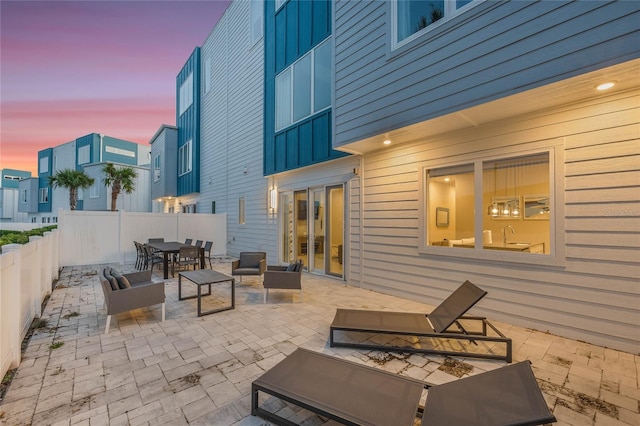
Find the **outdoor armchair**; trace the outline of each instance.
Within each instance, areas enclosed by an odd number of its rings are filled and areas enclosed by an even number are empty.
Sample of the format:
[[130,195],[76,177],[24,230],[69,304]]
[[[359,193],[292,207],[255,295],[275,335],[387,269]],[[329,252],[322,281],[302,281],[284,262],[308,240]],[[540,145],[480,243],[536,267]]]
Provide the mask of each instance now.
[[242,283],[242,276],[262,276],[266,270],[266,252],[241,252],[238,260],[233,261],[231,271],[233,276],[240,276],[240,280]]
[[299,260],[298,262],[294,262],[287,266],[272,265],[267,266],[267,269],[264,274],[263,286],[264,288],[263,301],[265,304],[268,296],[269,289],[283,289],[300,290],[300,299],[302,302],[303,298],[301,283],[301,278],[303,266],[303,261]]

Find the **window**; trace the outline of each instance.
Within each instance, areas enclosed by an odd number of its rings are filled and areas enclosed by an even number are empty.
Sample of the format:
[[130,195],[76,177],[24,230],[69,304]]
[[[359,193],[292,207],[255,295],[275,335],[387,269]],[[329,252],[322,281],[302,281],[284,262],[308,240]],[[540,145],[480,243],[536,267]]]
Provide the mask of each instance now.
[[395,14],[395,44],[400,43],[409,38],[414,39],[413,35],[427,30],[425,29],[443,18],[447,18],[457,13],[460,9],[474,0],[398,0],[393,3],[393,11]]
[[179,176],[186,174],[192,170],[192,152],[191,148],[192,142],[190,139],[187,143],[179,148],[179,162],[178,166],[179,168],[178,172]]
[[[457,253],[466,256],[463,252],[490,253],[487,258],[500,256],[508,253],[517,255],[530,254],[552,257],[557,253],[558,239],[554,223],[553,186],[553,149],[541,151],[482,158],[441,166],[428,164],[423,168],[425,193],[424,232],[420,248],[429,253],[444,252],[448,254]],[[434,251],[424,250],[427,246],[434,246]]]
[[263,12],[264,6],[262,1],[258,0],[254,0],[250,2],[251,7],[250,11],[251,15],[251,45],[255,44],[263,35]]
[[49,170],[48,164],[49,158],[47,157],[43,157],[40,159],[39,166],[39,173],[47,173]]
[[331,44],[328,38],[275,77],[275,110],[276,114],[275,123],[276,131],[280,130],[323,110],[331,105],[331,95],[332,91],[331,80]]
[[21,195],[20,200],[23,204],[27,203],[27,190],[25,189],[21,191]]
[[204,62],[204,92],[205,94],[209,92],[211,88],[211,80],[212,64],[212,60],[209,56]]
[[99,198],[100,196],[100,183],[99,185],[98,180],[97,178],[94,182],[94,183],[90,188],[90,198]]
[[192,105],[193,101],[193,75],[191,72],[180,87],[179,92],[179,115],[181,115]]
[[239,225],[240,224],[245,224],[245,198],[240,196],[239,201],[238,220]]
[[77,160],[78,165],[80,165],[85,164],[90,162],[90,147],[89,145],[85,145],[78,148],[78,162]]
[[182,213],[196,213],[196,204],[185,204],[187,205],[182,205]]
[[154,161],[153,172],[153,176],[154,182],[159,181],[161,177],[161,155],[159,154],[155,156]]
[[36,219],[38,219],[36,217],[32,217],[31,220],[32,223],[36,223]]
[[56,217],[53,217],[53,223],[57,223],[58,221],[57,215]]
[[47,187],[43,188],[40,188],[39,191],[39,203],[48,203],[49,188],[45,188]]
[[116,147],[112,146],[106,146],[105,148],[105,152],[125,156],[132,158],[136,157],[136,152],[129,150]]
[[280,7],[288,0],[275,0],[275,9],[276,11],[280,9]]

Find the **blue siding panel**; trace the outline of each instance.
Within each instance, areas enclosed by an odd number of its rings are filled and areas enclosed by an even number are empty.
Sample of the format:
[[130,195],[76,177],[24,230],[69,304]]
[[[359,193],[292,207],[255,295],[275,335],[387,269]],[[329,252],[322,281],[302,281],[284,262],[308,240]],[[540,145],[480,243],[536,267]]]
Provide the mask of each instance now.
[[297,39],[298,25],[303,23],[298,22],[298,2],[294,1],[289,1],[286,5],[286,25],[285,48],[285,64],[287,66],[295,61],[299,57],[299,53]]
[[275,13],[274,1],[269,0],[265,1],[265,81],[263,174],[269,175],[351,155],[332,149],[332,109],[328,109],[275,133],[275,76],[326,38],[331,35],[331,1],[327,0],[306,1],[289,0]]
[[312,30],[312,46],[317,44],[331,34],[331,2],[325,1],[313,1],[312,6],[313,21]]
[[312,2],[303,1],[299,2],[298,11],[298,20],[299,24],[297,41],[299,52],[307,52],[311,49],[312,43],[312,38],[311,36],[313,23],[312,22]]
[[196,47],[178,75],[176,79],[176,99],[180,100],[180,87],[188,77],[192,73],[193,89],[193,103],[180,115],[180,109],[176,110],[176,121],[178,129],[178,157],[181,148],[190,140],[192,157],[191,171],[178,177],[177,180],[177,190],[178,196],[200,192],[200,162],[199,158],[200,148],[200,48]]
[[[38,193],[35,194],[35,199],[38,206],[38,212],[51,212],[52,200],[52,189],[48,182],[48,178],[53,175],[53,148],[48,148],[38,152]],[[39,192],[41,188],[49,188],[49,195],[48,202],[44,203],[39,203]],[[41,172],[40,169],[41,160],[46,157],[47,159],[47,172]]]
[[300,164],[313,164],[312,140],[313,142],[312,131],[312,126],[310,120],[303,123],[298,126],[300,146],[299,151],[299,158]]

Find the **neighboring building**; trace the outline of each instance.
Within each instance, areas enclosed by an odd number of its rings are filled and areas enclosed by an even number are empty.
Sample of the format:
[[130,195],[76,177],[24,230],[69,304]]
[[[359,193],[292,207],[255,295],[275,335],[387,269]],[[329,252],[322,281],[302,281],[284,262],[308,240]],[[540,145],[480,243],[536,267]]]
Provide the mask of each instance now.
[[12,169],[2,169],[0,172],[0,188],[7,188],[18,189],[19,185],[19,181],[27,178],[31,177],[31,172],[27,171],[18,170]]
[[[59,187],[54,189],[49,185],[48,178],[54,175],[58,170],[67,169],[87,170],[89,166],[110,162],[121,166],[143,166],[148,169],[150,158],[150,147],[96,133],[87,135],[57,146],[39,151],[38,156],[38,171],[37,186],[32,179],[20,182],[20,198],[19,211],[28,214],[28,221],[43,223],[57,223],[57,209],[69,209],[69,194],[68,189]],[[133,208],[140,209],[135,211],[150,211],[151,207],[149,200],[149,183],[143,183],[137,188],[134,197],[138,201],[129,203]],[[93,191],[94,195],[103,192],[98,189],[98,185],[103,185],[103,175],[98,178],[98,172],[92,171],[93,176],[96,180],[95,186],[88,191],[79,190],[76,210],[85,210],[84,202],[89,199],[88,192]],[[97,210],[110,209],[110,201],[106,206],[93,200],[88,203]],[[147,172],[140,175],[144,178],[149,176]]]
[[23,222],[27,221],[27,214],[19,212],[18,208],[19,204],[19,183],[20,181],[31,177],[31,172],[12,169],[2,169],[0,172],[0,222]]
[[150,167],[151,171],[151,199],[153,207],[152,211],[157,212],[165,212],[165,202],[168,204],[167,209],[173,209],[173,204],[172,200],[178,196],[177,187],[177,154],[178,132],[177,127],[169,125],[163,124],[156,133],[150,140],[151,150],[151,163]]
[[[269,264],[303,259],[308,271],[335,276],[352,285],[436,304],[467,278],[490,292],[477,310],[495,319],[637,353],[638,346],[640,261],[639,177],[640,137],[640,2],[497,2],[478,0],[436,1],[278,1],[232,2],[201,48],[195,49],[177,78],[177,128],[162,127],[152,140],[153,159],[157,157],[160,176],[152,185],[153,200],[162,200],[166,212],[228,213],[228,254],[249,250],[266,250]],[[611,91],[596,91],[596,84],[615,81]],[[173,172],[168,162],[170,152],[177,153]]]

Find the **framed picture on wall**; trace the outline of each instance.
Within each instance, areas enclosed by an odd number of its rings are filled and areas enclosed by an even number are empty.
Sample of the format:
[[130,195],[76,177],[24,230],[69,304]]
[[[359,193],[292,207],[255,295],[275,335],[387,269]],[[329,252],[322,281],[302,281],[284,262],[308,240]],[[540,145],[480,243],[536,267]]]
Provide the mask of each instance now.
[[448,227],[449,225],[449,209],[447,208],[441,207],[437,207],[436,210],[436,226],[439,227]]

